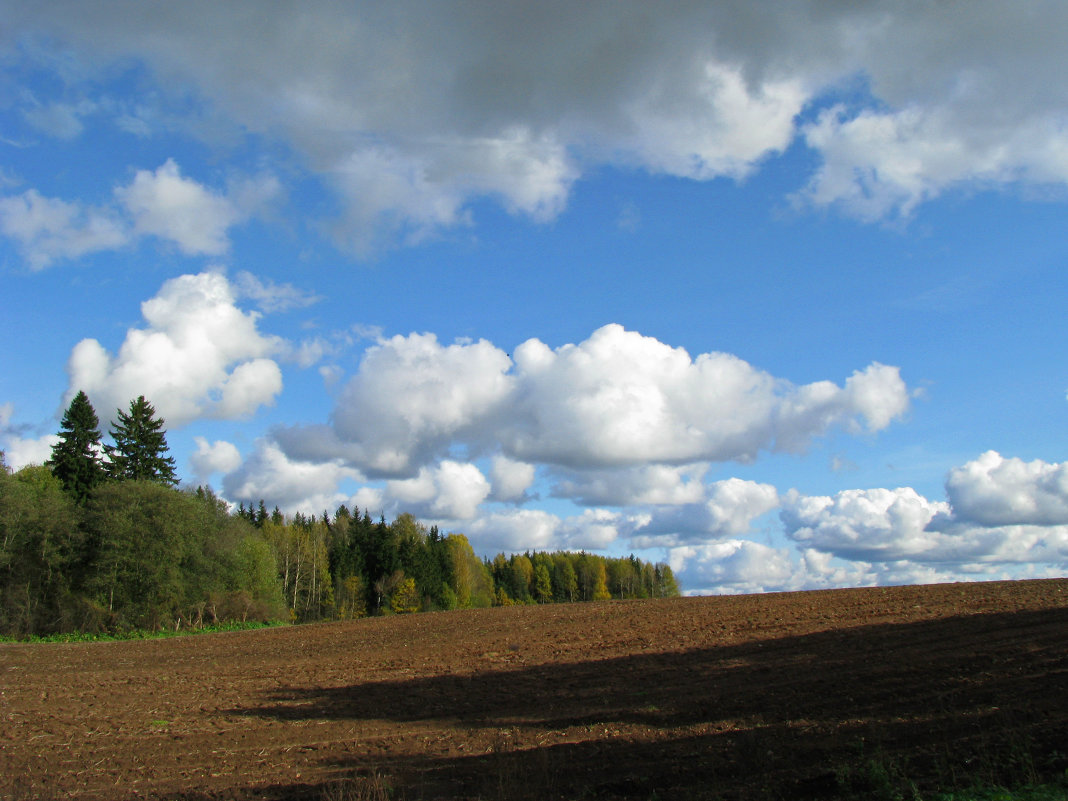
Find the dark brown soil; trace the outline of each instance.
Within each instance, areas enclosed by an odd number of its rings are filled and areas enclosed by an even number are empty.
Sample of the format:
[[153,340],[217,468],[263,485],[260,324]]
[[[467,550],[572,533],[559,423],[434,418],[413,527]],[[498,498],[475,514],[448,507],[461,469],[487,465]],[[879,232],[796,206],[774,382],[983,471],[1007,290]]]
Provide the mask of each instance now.
[[923,789],[978,780],[1019,783],[1064,773],[1068,748],[1068,579],[472,610],[152,641],[57,645],[0,645],[0,798],[369,799],[385,783],[395,799],[468,798],[656,798],[787,799],[890,796],[910,781]]

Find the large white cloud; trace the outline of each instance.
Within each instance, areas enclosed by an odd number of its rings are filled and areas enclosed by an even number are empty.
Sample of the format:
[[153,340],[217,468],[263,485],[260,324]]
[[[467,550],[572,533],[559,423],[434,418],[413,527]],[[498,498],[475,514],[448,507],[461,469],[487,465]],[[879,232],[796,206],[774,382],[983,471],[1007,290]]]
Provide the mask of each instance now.
[[791,490],[784,498],[782,515],[788,535],[802,545],[854,560],[883,561],[932,556],[943,540],[939,533],[927,530],[927,526],[936,515],[950,513],[948,504],[929,501],[910,488],[881,489],[845,490],[832,497],[818,496],[803,496]]
[[951,471],[945,484],[955,519],[986,526],[1033,524],[1047,526],[1068,525],[1068,463],[1049,463],[1039,460],[1028,462],[1015,458],[1005,458],[995,451],[988,451],[975,460]]
[[480,437],[479,427],[492,417],[510,392],[511,382],[506,374],[511,363],[506,353],[485,340],[441,345],[432,333],[393,337],[368,348],[357,375],[345,386],[333,415],[333,434],[348,447],[357,467],[385,474],[409,475],[456,441]]
[[908,409],[907,390],[896,368],[874,364],[850,377],[843,388],[827,381],[796,387],[759,370],[729,353],[703,353],[692,359],[686,351],[613,325],[606,325],[580,344],[563,346],[553,351],[536,339],[524,343],[515,350],[519,415],[501,432],[506,449],[520,458],[572,466],[624,465],[651,461],[677,464],[701,461],[751,460],[763,449],[797,451],[836,424],[879,431]]
[[[826,381],[796,387],[726,353],[704,353],[693,359],[686,351],[608,324],[579,344],[552,349],[535,338],[516,347],[514,363],[502,349],[484,340],[443,345],[430,333],[385,339],[368,350],[358,372],[340,395],[331,426],[276,432],[291,456],[307,459],[344,457],[360,470],[407,477],[459,444],[473,453],[487,447],[515,461],[555,465],[576,470],[641,466],[653,471],[644,502],[658,503],[657,495],[695,496],[699,486],[680,479],[684,472],[650,469],[649,464],[682,466],[704,461],[749,461],[765,450],[797,452],[834,426],[879,431],[908,409],[908,393],[897,368],[874,364],[850,376],[842,386]],[[607,488],[588,475],[573,492],[606,501]],[[638,502],[633,488],[629,502]]]
[[423,518],[461,520],[475,518],[479,506],[490,494],[490,484],[475,465],[446,460],[431,468],[423,468],[415,478],[389,481],[383,495],[394,502],[399,509]]
[[775,548],[748,540],[731,539],[703,545],[683,546],[670,549],[668,563],[684,582],[688,589],[719,593],[735,593],[760,592],[794,586],[801,578],[796,564],[787,550]]
[[68,363],[71,395],[82,389],[91,397],[102,418],[108,420],[117,408],[125,409],[133,398],[143,394],[172,428],[200,417],[234,418],[250,415],[263,405],[271,404],[282,388],[281,370],[271,356],[285,349],[280,339],[262,334],[257,329],[258,314],[239,310],[227,278],[217,271],[173,278],[165,283],[157,295],[141,304],[146,327],[130,329],[118,353],[112,357],[96,339],[84,339],[73,348]]
[[[273,5],[268,9],[242,1],[198,6],[195,14],[172,8],[85,3],[13,4],[5,10],[9,32],[42,34],[77,48],[83,68],[131,58],[143,60],[162,86],[197,92],[211,112],[234,128],[281,138],[347,202],[337,234],[359,250],[373,245],[381,235],[419,236],[438,227],[469,223],[471,198],[492,195],[513,211],[544,220],[561,211],[572,183],[595,164],[612,163],[696,179],[743,176],[799,138],[821,158],[816,173],[800,194],[808,203],[841,205],[848,213],[870,218],[909,212],[917,203],[957,186],[1067,182],[1068,138],[1063,125],[1068,93],[1051,76],[1064,72],[1066,57],[1059,32],[1068,22],[1068,9],[1055,0],[1036,0],[1023,10],[994,0],[957,4],[877,2],[835,5],[779,0],[754,6],[737,3],[686,3],[654,8],[643,2],[450,4],[403,0],[379,7]],[[73,136],[112,113],[119,125],[144,133],[154,122],[153,110],[97,100],[100,82],[86,81],[79,97],[68,69],[68,98],[27,100],[23,112],[59,136]],[[209,227],[198,247],[218,247]]]
[[784,497],[781,515],[787,535],[803,546],[844,558],[883,563],[899,561],[937,566],[952,566],[958,571],[989,572],[994,566],[1031,563],[1068,565],[1068,488],[1065,465],[1007,459],[992,451],[950,472],[946,484],[949,502],[930,501],[909,488],[845,490],[832,497],[802,495],[793,490]]
[[263,499],[288,514],[302,513],[316,515],[324,511],[330,513],[351,498],[338,488],[345,479],[360,479],[359,473],[336,463],[323,463],[313,464],[289,459],[275,444],[260,440],[255,450],[238,468],[224,476],[223,483],[224,494],[230,501],[254,504]]

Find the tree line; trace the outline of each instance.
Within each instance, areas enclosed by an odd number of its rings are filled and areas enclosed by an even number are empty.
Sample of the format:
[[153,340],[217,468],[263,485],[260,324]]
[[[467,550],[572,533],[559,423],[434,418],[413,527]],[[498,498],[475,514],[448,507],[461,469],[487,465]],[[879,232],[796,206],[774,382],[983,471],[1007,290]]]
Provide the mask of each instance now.
[[0,458],[0,635],[19,636],[76,631],[96,632],[204,626],[250,620],[303,622],[519,603],[546,603],[678,595],[678,587],[668,565],[570,552],[516,554],[480,560],[463,533],[444,534],[404,513],[391,522],[341,505],[332,516],[267,514],[266,503],[234,510],[208,488],[180,489],[161,420],[142,395],[117,415],[111,445],[102,445],[98,419],[86,395],[79,391],[66,411],[50,460],[12,472]]

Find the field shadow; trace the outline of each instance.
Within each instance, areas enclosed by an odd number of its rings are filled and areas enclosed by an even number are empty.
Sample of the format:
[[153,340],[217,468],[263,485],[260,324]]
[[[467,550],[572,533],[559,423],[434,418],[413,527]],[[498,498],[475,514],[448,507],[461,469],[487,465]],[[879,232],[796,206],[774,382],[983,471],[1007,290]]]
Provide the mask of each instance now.
[[[673,653],[633,654],[625,657],[363,683],[331,688],[288,687],[234,713],[278,720],[438,721],[479,744],[481,754],[438,756],[422,754],[329,760],[331,771],[357,775],[372,768],[392,777],[406,798],[831,798],[882,782],[911,782],[1030,781],[1068,767],[1064,753],[1068,730],[1068,609],[975,615],[904,624],[884,624]],[[260,798],[322,798],[323,788],[295,785],[255,790]],[[572,741],[539,746],[539,733],[563,733]]]

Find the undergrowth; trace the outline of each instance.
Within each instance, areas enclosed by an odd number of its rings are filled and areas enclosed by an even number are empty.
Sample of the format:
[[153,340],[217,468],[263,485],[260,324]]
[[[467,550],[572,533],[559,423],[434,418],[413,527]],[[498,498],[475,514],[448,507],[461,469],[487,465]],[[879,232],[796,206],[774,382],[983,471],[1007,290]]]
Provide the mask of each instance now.
[[196,628],[172,629],[162,629],[154,631],[136,629],[123,632],[100,633],[78,632],[79,631],[46,635],[33,635],[26,637],[15,637],[7,635],[0,635],[0,643],[80,643],[114,641],[159,639],[212,633],[253,630],[286,625],[281,622],[233,622]]

